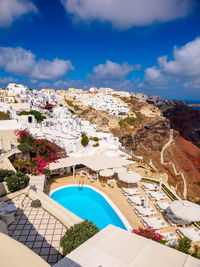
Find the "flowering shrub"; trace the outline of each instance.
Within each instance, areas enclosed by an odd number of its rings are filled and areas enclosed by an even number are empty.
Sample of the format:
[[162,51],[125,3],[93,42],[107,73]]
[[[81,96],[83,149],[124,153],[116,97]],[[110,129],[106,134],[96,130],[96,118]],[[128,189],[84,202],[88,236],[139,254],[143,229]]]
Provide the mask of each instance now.
[[33,175],[44,174],[48,174],[49,172],[47,165],[52,162],[56,162],[58,158],[59,146],[51,142],[46,139],[38,139],[34,137],[26,130],[17,130],[16,133],[18,140],[19,143],[18,148],[20,150],[22,144],[26,144],[30,149],[31,146],[30,152],[31,160],[31,164],[28,164],[28,166],[26,166],[26,173],[35,174]]
[[45,107],[45,109],[52,110],[53,109],[53,105],[51,104],[46,104]]
[[163,244],[164,244],[168,241],[166,241],[164,236],[158,233],[156,233],[156,231],[150,227],[146,228],[143,228],[141,227],[137,229],[133,229],[133,233],[134,233],[147,238]]

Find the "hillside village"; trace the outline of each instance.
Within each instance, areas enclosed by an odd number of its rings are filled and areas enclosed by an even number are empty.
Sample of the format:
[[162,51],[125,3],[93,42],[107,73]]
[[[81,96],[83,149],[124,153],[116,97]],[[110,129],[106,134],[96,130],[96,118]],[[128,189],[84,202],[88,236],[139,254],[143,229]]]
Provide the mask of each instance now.
[[[166,117],[161,107],[164,103],[170,106],[175,104],[158,97],[146,95],[142,93],[133,93],[105,88],[90,88],[87,92],[80,89],[71,88],[64,90],[43,89],[39,90],[30,89],[22,84],[9,83],[7,87],[0,89],[0,167],[2,174],[2,181],[0,188],[1,201],[8,200],[21,207],[18,211],[29,217],[28,213],[33,202],[39,200],[42,204],[37,217],[44,213],[44,225],[51,236],[39,237],[43,241],[41,250],[37,250],[37,241],[28,241],[30,235],[26,234],[27,242],[23,241],[24,237],[20,235],[16,236],[14,230],[14,212],[10,222],[6,217],[6,225],[3,224],[3,231],[32,249],[51,265],[62,262],[62,249],[59,240],[67,228],[82,222],[81,219],[51,199],[45,194],[50,194],[60,188],[77,185],[80,190],[83,186],[95,188],[107,194],[125,215],[119,215],[125,228],[136,233],[142,225],[159,230],[167,237],[167,246],[178,247],[178,238],[192,236],[192,249],[197,245],[197,251],[200,240],[196,235],[200,232],[198,219],[194,219],[194,224],[191,229],[191,222],[179,219],[170,213],[165,213],[168,206],[176,200],[186,199],[199,204],[200,183],[199,155],[200,149],[196,143],[185,139],[178,130],[172,127],[171,120]],[[134,175],[134,188],[123,187],[124,178],[120,177],[120,173]],[[12,178],[13,172],[23,180],[23,185],[16,186],[14,182],[9,184],[9,174]],[[52,221],[55,225],[55,233],[50,229]],[[149,205],[148,215],[142,209]],[[52,248],[47,251],[46,244],[47,240]],[[38,229],[43,236],[43,228]],[[45,224],[47,217],[52,219]],[[186,149],[187,146],[192,147],[191,151]],[[63,230],[58,231],[57,225]],[[155,217],[156,213],[161,217]],[[160,219],[160,224],[156,221]]]

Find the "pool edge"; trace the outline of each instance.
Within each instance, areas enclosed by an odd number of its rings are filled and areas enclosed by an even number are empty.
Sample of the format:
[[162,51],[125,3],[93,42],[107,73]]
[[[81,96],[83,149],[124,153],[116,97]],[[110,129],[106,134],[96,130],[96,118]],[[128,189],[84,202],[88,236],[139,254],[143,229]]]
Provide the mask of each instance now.
[[[132,229],[131,225],[130,224],[126,218],[119,209],[113,202],[105,193],[98,189],[92,186],[88,185],[82,185],[80,186],[83,187],[87,187],[95,191],[101,195],[109,204],[113,209],[119,217],[128,231],[131,231]],[[73,187],[75,186],[79,187],[80,185],[76,184],[69,184],[71,185],[62,186],[50,191],[48,194],[49,197],[55,192],[61,189],[69,187]]]

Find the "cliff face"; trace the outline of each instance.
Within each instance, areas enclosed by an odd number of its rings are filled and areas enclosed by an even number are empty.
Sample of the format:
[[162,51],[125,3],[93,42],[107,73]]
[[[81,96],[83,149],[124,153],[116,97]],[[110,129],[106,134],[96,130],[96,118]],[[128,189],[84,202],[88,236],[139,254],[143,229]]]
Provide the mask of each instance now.
[[[166,101],[160,98],[156,101],[149,98],[148,102],[159,108],[163,115],[164,116],[157,116],[153,118],[145,118],[136,124],[134,130],[120,129],[113,131],[118,137],[123,146],[125,146],[127,150],[132,150],[135,154],[142,155],[147,163],[151,159],[154,165],[159,172],[164,172],[168,174],[168,182],[176,188],[178,194],[183,198],[183,180],[181,175],[176,175],[171,165],[170,164],[162,165],[160,159],[160,153],[163,147],[169,140],[169,132],[170,128],[174,129],[174,141],[164,153],[164,162],[173,162],[178,172],[183,172],[187,183],[187,193],[188,198],[194,201],[198,201],[200,198],[200,187],[198,183],[200,180],[200,112],[192,109],[182,102],[174,101]],[[140,108],[142,108],[142,104],[140,102]],[[134,110],[134,104],[133,106],[129,103]]]
[[181,136],[185,139],[191,142],[196,146],[200,148],[200,111],[191,108],[183,102],[177,101],[168,101],[158,98],[160,99],[155,99],[149,98],[146,102],[153,104],[160,109],[164,117],[165,117],[169,120],[171,128],[179,132],[180,136]]

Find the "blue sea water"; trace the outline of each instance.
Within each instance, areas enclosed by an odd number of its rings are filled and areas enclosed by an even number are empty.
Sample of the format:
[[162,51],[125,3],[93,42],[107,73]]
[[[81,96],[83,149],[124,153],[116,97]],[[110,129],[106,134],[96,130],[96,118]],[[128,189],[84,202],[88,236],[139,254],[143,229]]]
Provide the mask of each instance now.
[[[200,104],[200,100],[181,100],[188,104]],[[191,106],[189,107],[200,111],[200,106]]]
[[51,194],[51,198],[56,201],[64,207],[83,219],[87,219],[93,222],[100,230],[104,228],[110,224],[117,226],[123,229],[127,230],[124,224],[121,220],[117,214],[107,201],[106,201],[104,197],[94,190],[90,188],[86,187],[79,188],[78,186],[71,186],[60,189],[56,191]]

